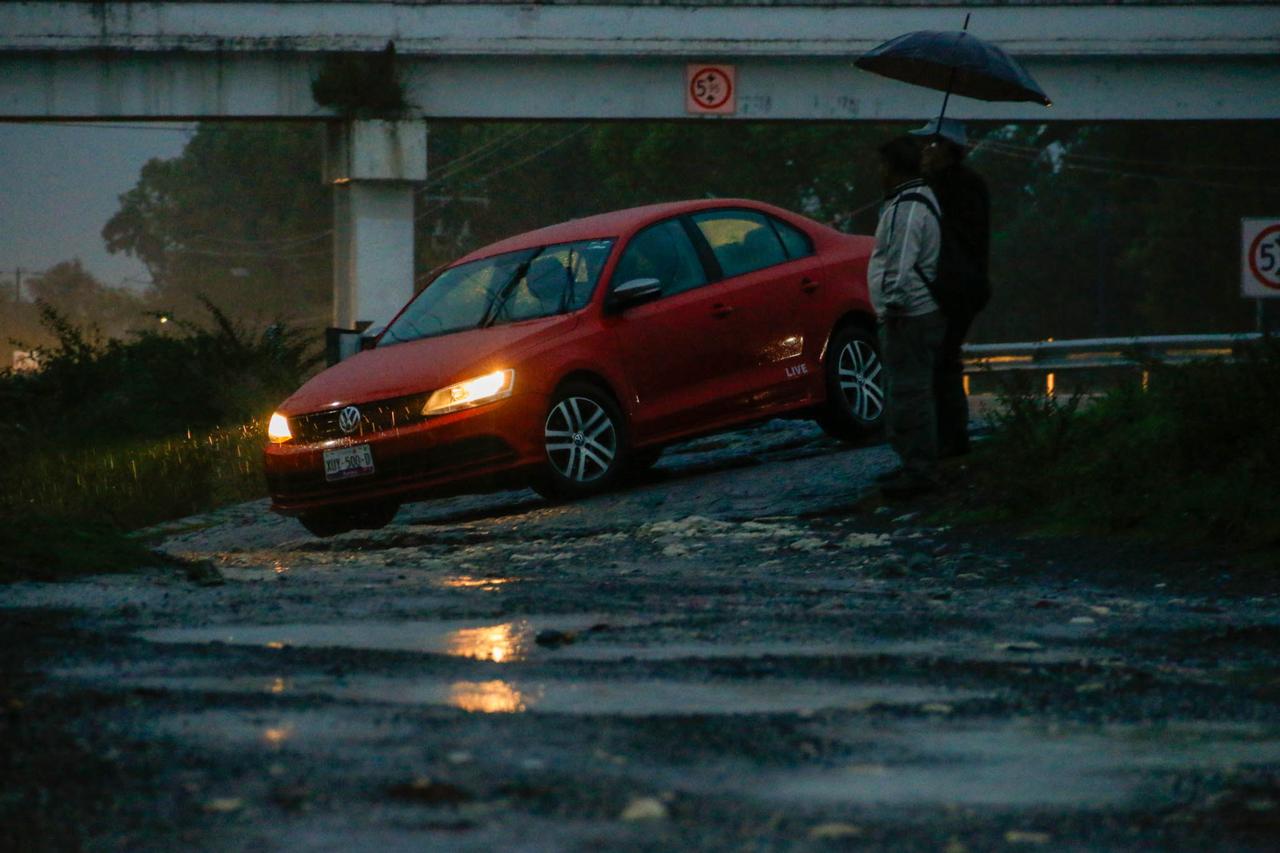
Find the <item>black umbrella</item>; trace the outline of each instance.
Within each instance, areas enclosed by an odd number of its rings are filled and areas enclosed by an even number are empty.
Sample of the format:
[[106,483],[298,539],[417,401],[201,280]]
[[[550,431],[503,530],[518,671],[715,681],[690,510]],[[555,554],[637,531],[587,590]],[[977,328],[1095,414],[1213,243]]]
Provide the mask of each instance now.
[[1028,101],[1050,106],[1051,100],[1021,65],[1001,48],[967,33],[968,19],[966,15],[965,31],[916,31],[891,39],[861,56],[855,63],[860,68],[886,77],[946,92],[942,109],[943,115],[951,93],[988,101]]

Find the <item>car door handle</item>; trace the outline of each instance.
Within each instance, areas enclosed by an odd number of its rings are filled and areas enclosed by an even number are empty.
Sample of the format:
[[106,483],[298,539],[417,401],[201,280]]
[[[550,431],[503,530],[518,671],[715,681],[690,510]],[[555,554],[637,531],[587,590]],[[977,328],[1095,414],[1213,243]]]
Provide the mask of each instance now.
[[807,278],[807,277],[801,280],[800,287],[805,293],[813,293],[821,286],[821,282]]
[[711,312],[712,316],[722,319],[731,315],[736,309],[730,306],[718,303],[712,307]]

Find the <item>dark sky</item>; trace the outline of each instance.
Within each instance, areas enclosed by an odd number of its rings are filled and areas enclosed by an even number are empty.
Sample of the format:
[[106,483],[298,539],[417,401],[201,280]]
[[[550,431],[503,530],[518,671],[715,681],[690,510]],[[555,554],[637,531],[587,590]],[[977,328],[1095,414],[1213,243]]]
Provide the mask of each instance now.
[[179,155],[193,127],[170,123],[115,125],[28,124],[0,123],[0,281],[11,282],[15,266],[40,271],[58,262],[78,257],[88,270],[108,285],[129,284],[125,279],[147,279],[145,267],[125,255],[108,255],[99,232],[118,207],[117,197],[135,184],[142,165],[152,157],[169,158]]

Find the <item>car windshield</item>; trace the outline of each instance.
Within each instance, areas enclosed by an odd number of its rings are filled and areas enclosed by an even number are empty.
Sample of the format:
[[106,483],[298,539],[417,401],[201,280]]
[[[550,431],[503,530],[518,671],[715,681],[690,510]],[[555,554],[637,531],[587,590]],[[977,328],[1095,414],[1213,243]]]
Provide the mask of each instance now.
[[476,328],[539,318],[580,309],[588,303],[613,244],[610,238],[561,244],[512,252],[452,267],[442,272],[421,292],[388,328],[378,345],[406,342]]

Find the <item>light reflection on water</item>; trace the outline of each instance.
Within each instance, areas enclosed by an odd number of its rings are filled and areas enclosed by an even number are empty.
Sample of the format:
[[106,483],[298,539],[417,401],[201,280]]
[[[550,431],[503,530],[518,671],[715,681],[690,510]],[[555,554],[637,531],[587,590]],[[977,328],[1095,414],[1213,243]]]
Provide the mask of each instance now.
[[[153,642],[170,643],[218,643],[264,647],[276,651],[301,648],[368,649],[450,655],[500,663],[524,660],[534,656],[536,645],[533,639],[539,630],[550,628],[563,632],[583,632],[595,625],[606,622],[612,625],[637,624],[633,618],[599,613],[528,614],[517,617],[507,616],[508,622],[487,623],[478,619],[394,621],[229,625],[192,628],[169,628],[140,632],[141,636]],[[492,615],[489,619],[505,618]]]
[[452,589],[479,589],[483,591],[497,591],[501,586],[512,583],[519,579],[511,577],[489,578],[479,578],[468,575],[448,576],[439,581],[440,585]]
[[540,690],[532,693],[523,692],[507,682],[498,680],[483,682],[457,682],[451,685],[448,698],[448,704],[468,712],[485,713],[516,713],[525,711],[540,698]]
[[269,727],[263,730],[263,740],[268,744],[274,746],[280,746],[292,736],[293,730],[292,726],[287,725],[276,727]]
[[482,627],[458,629],[447,635],[445,652],[451,655],[491,661],[499,663],[523,660],[527,657],[531,631],[529,623],[521,621]]

